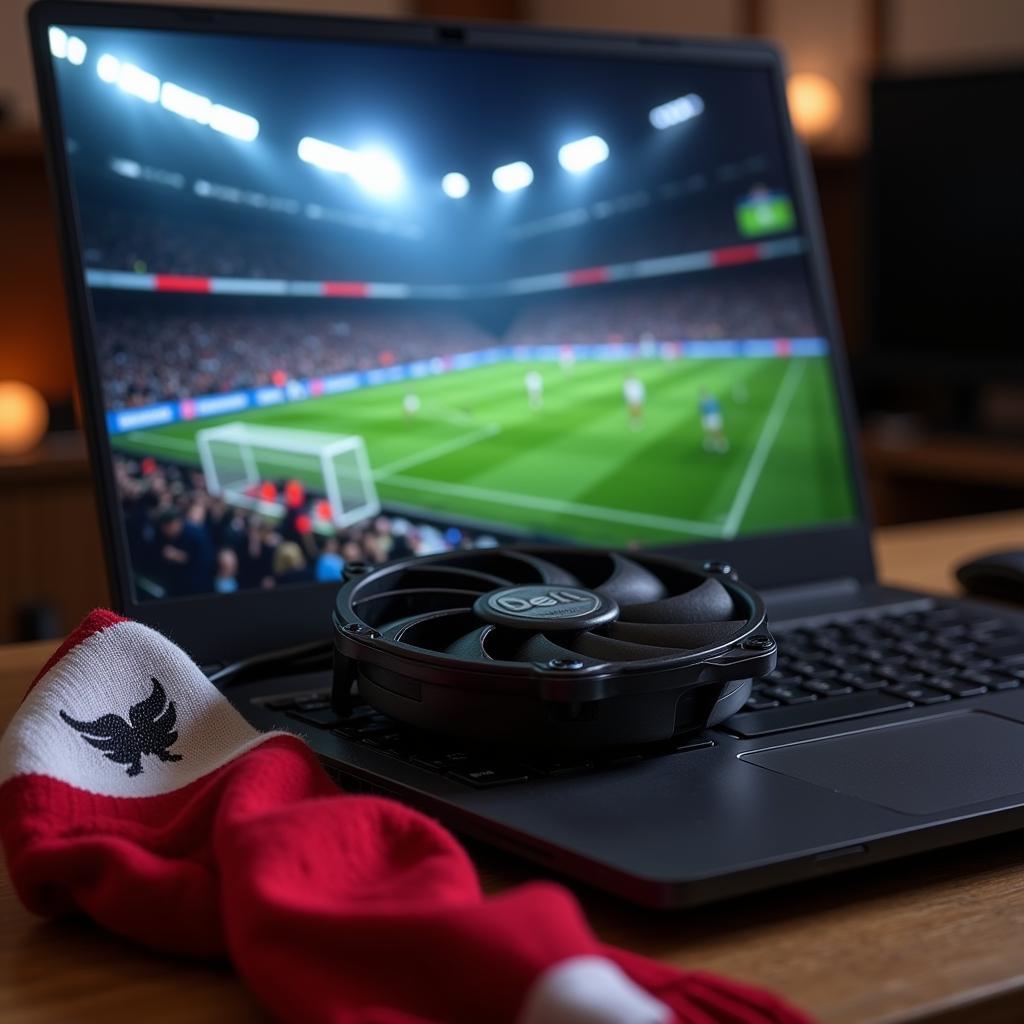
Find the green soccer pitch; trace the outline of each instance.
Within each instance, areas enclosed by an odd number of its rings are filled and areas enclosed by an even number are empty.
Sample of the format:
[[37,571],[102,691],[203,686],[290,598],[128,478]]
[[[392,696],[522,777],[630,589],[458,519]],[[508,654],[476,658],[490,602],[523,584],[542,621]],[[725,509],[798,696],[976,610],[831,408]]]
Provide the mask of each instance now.
[[[478,525],[602,544],[669,542],[733,536],[851,519],[854,505],[827,358],[813,357],[580,362],[566,369],[555,363],[505,363],[236,414],[113,436],[116,450],[198,465],[194,436],[199,429],[235,421],[364,438],[381,503],[386,511],[453,519]],[[720,400],[729,448],[724,454],[704,450],[698,398],[704,388]],[[645,382],[646,400],[642,426],[632,427],[623,396],[623,380],[631,372]],[[274,453],[272,478],[309,477],[285,453]],[[542,409],[530,408],[523,377],[533,369],[544,381]],[[421,400],[414,415],[403,413],[403,398],[411,392]]]

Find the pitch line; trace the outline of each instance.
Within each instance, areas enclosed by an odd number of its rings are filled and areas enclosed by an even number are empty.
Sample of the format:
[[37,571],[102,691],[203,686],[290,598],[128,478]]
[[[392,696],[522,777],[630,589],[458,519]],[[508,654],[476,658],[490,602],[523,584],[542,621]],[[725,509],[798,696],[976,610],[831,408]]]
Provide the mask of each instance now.
[[607,508],[564,500],[500,491],[468,485],[450,483],[415,477],[393,476],[385,482],[389,485],[487,501],[497,504],[522,507],[557,513],[568,513],[587,518],[669,530],[676,532],[719,538],[723,535],[721,528],[711,523],[672,518],[658,515]]
[[766,418],[758,443],[745,470],[722,529],[722,535],[727,539],[735,536],[742,522],[767,459],[774,444],[805,367],[803,361],[792,361]]
[[500,432],[502,428],[499,424],[492,423],[484,426],[475,431],[449,440],[420,452],[416,452],[386,464],[374,470],[373,475],[376,480],[389,478],[405,469],[430,461],[441,456],[464,448],[493,436]]

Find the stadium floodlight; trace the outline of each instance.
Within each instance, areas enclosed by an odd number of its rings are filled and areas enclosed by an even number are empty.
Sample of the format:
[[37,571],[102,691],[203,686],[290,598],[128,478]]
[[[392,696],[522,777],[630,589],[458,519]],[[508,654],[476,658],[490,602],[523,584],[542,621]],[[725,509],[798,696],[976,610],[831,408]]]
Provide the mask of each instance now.
[[209,124],[213,104],[209,98],[186,89],[172,82],[166,81],[161,85],[160,96],[160,102],[164,109],[201,124]]
[[705,108],[704,102],[700,96],[694,93],[690,93],[652,108],[649,113],[649,118],[652,125],[657,129],[662,130],[680,124],[701,114]]
[[63,59],[67,58],[69,37],[64,30],[56,26],[51,26],[48,30],[48,38],[51,55],[56,58]]
[[215,104],[210,108],[209,121],[209,126],[218,132],[243,141],[252,141],[258,136],[260,127],[258,120],[252,116],[219,104]]
[[534,176],[532,168],[525,161],[518,161],[497,167],[492,174],[492,181],[496,189],[502,192],[507,193],[518,191],[527,187],[532,183]]
[[350,172],[354,180],[365,190],[371,194],[380,198],[391,198],[400,192],[404,183],[405,176],[401,166],[395,158],[385,150],[377,148],[367,148],[357,152]]
[[470,191],[470,183],[468,178],[463,174],[456,172],[451,172],[443,176],[441,183],[442,190],[449,197],[455,199],[460,199],[465,197]]
[[120,62],[117,58],[110,54],[104,54],[99,57],[96,67],[98,76],[105,82],[112,84],[117,82],[120,74],[121,66]]
[[609,153],[609,148],[604,139],[596,135],[591,135],[565,144],[558,150],[558,160],[562,167],[569,172],[578,174],[582,173],[607,160]]
[[297,149],[297,154],[301,160],[323,169],[337,173],[348,174],[352,172],[356,154],[352,150],[312,137],[303,137],[299,142]]
[[69,63],[76,66],[79,66],[84,63],[87,53],[87,45],[82,39],[76,36],[69,36],[67,42],[66,55]]
[[149,103],[157,103],[160,93],[160,81],[157,77],[133,64],[129,63],[121,63],[117,80],[118,87],[125,92]]
[[116,157],[112,157],[109,163],[111,170],[115,173],[123,177],[136,179],[142,177],[142,166],[136,161],[124,158]]

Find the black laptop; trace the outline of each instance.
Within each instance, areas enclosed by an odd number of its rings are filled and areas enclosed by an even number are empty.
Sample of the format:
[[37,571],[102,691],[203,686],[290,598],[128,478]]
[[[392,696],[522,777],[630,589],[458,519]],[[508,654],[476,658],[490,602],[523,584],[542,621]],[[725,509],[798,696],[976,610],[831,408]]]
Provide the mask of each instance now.
[[[461,831],[644,905],[689,906],[1024,826],[1024,621],[1018,614],[881,587],[875,580],[849,390],[810,175],[787,118],[782,63],[763,43],[550,33],[523,28],[313,18],[204,10],[41,2],[29,19],[60,216],[83,400],[115,600],[121,610],[169,634],[222,683],[254,724],[300,732],[343,785],[394,794]],[[727,562],[766,597],[780,658],[740,712],[713,730],[669,744],[583,755],[481,747],[407,730],[365,705],[338,712],[322,650],[331,642],[331,605],[345,565],[524,541],[665,549],[700,561]]]

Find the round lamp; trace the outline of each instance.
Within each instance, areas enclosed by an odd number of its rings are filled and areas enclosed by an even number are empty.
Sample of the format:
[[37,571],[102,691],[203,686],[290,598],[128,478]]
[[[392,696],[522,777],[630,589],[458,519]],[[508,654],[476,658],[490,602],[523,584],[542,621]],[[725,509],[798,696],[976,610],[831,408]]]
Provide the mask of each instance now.
[[29,451],[36,446],[46,432],[49,416],[47,405],[41,394],[33,387],[19,380],[0,381],[0,455],[18,455]]
[[787,97],[791,118],[795,129],[802,137],[813,140],[827,134],[838,123],[843,107],[840,91],[833,81],[825,76],[814,72],[799,72],[790,76],[787,83]]

